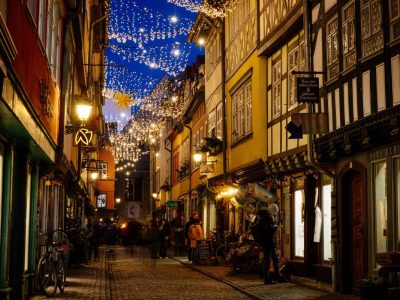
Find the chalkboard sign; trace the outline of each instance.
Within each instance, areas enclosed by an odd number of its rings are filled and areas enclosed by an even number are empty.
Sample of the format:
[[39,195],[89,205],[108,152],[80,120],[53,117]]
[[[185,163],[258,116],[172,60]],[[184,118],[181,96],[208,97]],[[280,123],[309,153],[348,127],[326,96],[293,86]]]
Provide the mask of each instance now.
[[208,240],[201,240],[197,241],[197,255],[198,263],[206,263],[208,258],[211,256],[212,256],[212,241]]

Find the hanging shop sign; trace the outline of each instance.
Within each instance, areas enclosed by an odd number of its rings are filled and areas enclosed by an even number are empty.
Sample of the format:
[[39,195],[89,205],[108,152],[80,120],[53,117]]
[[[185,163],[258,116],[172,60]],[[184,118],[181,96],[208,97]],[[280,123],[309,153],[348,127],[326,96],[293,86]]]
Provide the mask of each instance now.
[[254,199],[261,201],[265,203],[269,203],[274,201],[275,199],[275,195],[265,189],[256,183],[250,183],[248,184],[249,192]]
[[318,103],[319,101],[319,78],[313,77],[298,77],[297,80],[297,99],[299,103]]
[[166,206],[170,208],[175,208],[176,206],[176,201],[172,200],[168,200],[166,203]]
[[90,130],[86,128],[82,127],[76,132],[74,142],[75,140],[75,145],[88,146],[90,145],[93,137],[93,131]]
[[214,168],[213,164],[209,164],[203,163],[205,164],[200,164],[199,171],[200,169],[200,176],[208,175],[209,174],[213,174],[214,172]]

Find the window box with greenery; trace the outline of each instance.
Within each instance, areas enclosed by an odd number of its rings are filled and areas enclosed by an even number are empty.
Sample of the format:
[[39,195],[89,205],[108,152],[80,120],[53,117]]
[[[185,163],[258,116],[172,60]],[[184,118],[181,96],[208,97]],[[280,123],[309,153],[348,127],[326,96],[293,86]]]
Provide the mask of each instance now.
[[186,161],[180,166],[180,168],[176,170],[178,173],[178,180],[181,180],[186,177],[189,176],[189,163],[190,162]]
[[222,152],[222,145],[223,145],[222,141],[215,137],[204,137],[201,145],[199,151],[204,153],[208,152],[211,154],[210,155],[214,156],[221,152]]

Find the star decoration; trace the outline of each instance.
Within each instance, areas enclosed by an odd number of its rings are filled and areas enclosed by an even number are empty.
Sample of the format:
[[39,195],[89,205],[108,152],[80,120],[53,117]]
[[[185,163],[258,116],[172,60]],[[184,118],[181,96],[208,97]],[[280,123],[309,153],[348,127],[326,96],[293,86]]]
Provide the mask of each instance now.
[[132,97],[133,94],[125,94],[127,93],[117,91],[115,96],[113,99],[119,109],[124,109],[129,107],[133,105],[133,101],[131,97]]

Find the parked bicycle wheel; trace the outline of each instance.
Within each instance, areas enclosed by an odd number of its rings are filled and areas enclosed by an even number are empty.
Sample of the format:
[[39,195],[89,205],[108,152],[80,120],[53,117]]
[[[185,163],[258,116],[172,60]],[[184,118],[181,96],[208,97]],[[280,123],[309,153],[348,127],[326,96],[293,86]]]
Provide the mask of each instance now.
[[63,293],[66,281],[66,260],[64,254],[60,253],[58,256],[58,259],[56,264],[57,266],[58,284],[59,290],[60,288],[60,293]]
[[49,297],[54,296],[57,290],[57,271],[54,263],[50,255],[45,255],[40,258],[38,265],[38,280],[39,286],[42,291],[45,295]]
[[230,250],[230,246],[228,245],[221,245],[217,248],[216,253],[216,257],[219,264],[224,265],[230,265],[230,258],[229,254]]

